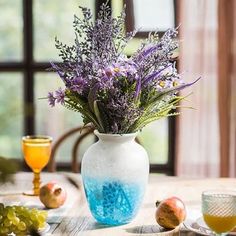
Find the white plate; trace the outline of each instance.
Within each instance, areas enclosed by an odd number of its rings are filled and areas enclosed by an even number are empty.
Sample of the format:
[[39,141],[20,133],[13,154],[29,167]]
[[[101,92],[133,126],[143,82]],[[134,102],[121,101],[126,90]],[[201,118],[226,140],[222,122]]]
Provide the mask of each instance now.
[[[38,230],[40,234],[44,235],[44,234],[48,232],[50,228],[50,225],[47,223],[46,223],[44,228]],[[9,236],[16,236],[14,235],[16,234],[13,233],[9,234]]]
[[[194,220],[188,219],[183,223],[186,228],[191,231],[197,233],[201,235],[211,236],[215,235],[212,232],[205,223],[202,217],[201,217]],[[227,235],[233,236],[233,235],[235,236],[236,234],[236,232],[232,232]]]

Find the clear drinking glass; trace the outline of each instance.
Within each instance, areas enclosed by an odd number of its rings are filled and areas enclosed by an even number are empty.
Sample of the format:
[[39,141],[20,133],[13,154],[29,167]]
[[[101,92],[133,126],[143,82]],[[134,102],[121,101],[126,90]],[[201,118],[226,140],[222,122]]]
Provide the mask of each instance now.
[[49,161],[51,153],[51,148],[52,138],[49,136],[36,135],[32,135],[30,136],[24,136],[22,139],[22,149],[24,156],[24,158],[27,164],[32,170],[34,174],[33,185],[33,192],[27,193],[29,192],[23,193],[26,195],[37,196],[39,195],[40,185],[40,173],[42,169],[46,166]]
[[208,226],[215,234],[220,236],[225,235],[233,229],[236,225],[236,191],[232,191],[224,190],[221,191],[216,190],[212,191],[206,191],[202,193],[202,211],[203,217],[205,222]]

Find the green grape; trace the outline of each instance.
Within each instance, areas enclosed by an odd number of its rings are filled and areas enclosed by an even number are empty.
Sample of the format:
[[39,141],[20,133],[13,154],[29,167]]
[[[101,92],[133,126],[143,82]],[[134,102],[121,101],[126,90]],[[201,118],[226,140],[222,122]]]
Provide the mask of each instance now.
[[46,227],[45,226],[45,222],[41,223],[39,223],[39,229]]
[[11,229],[11,232],[15,232],[16,229],[17,231],[17,226],[16,225],[12,225],[10,229]]
[[2,232],[4,228],[4,225],[2,224],[0,224],[0,235],[4,233]]
[[0,204],[1,213],[0,218],[0,235],[5,235],[9,233],[14,233],[17,235],[22,234],[20,235],[25,235],[30,232],[29,231],[30,228],[36,228],[36,229],[44,227],[46,221],[47,213],[47,212],[35,209],[30,209],[26,207],[20,206],[8,206],[4,207],[4,205]]
[[22,221],[20,221],[18,225],[18,229],[21,231],[25,231],[27,229],[26,224]]
[[40,211],[35,208],[32,208],[31,211],[32,215],[33,215],[37,216],[38,212]]
[[44,210],[42,210],[41,209],[40,214],[45,217],[45,220],[47,218],[48,214],[48,212]]
[[12,221],[7,218],[5,218],[4,223],[5,228],[6,227],[10,227],[12,225]]
[[38,214],[39,228],[41,228],[45,227],[46,219],[47,216],[45,214],[41,213]]
[[15,207],[17,212],[19,213],[17,214],[20,214],[25,211],[25,208],[22,206],[17,206]]
[[40,223],[44,223],[45,221],[45,217],[44,216],[39,214],[38,216],[38,220]]
[[32,213],[30,216],[31,220],[33,221],[37,221],[37,215],[33,213],[35,212],[30,212]]
[[33,222],[28,218],[27,220],[27,217],[24,221],[25,225],[26,223],[27,228],[30,228],[32,226]]
[[0,228],[0,235],[5,235],[9,233],[8,228],[5,228],[4,226]]
[[15,216],[12,220],[12,222],[14,225],[18,225],[20,221],[20,219],[19,218]]
[[15,214],[14,209],[9,209],[7,214],[7,218],[10,220],[14,219],[16,217]]
[[34,228],[36,229],[43,228],[45,225],[47,216],[47,212],[42,210],[38,210],[34,208],[32,209],[22,206],[8,206],[4,207],[4,205],[0,203],[0,235],[5,235],[13,233],[16,235],[26,235],[29,233],[30,229]]
[[38,229],[40,224],[38,221],[33,221],[33,228]]

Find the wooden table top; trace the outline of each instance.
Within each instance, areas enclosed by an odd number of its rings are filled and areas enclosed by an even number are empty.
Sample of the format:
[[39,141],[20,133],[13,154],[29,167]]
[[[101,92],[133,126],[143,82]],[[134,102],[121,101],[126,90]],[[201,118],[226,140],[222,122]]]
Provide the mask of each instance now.
[[[187,217],[191,217],[194,211],[200,213],[201,192],[205,190],[214,189],[236,189],[236,179],[229,179],[225,178],[217,179],[190,179],[174,177],[169,177],[152,174],[150,174],[149,183],[143,204],[136,218],[130,223],[122,226],[110,227],[98,224],[93,218],[90,213],[86,202],[83,188],[81,182],[81,175],[61,172],[55,173],[47,173],[43,172],[41,176],[42,183],[46,183],[52,180],[54,180],[64,186],[67,192],[68,196],[64,205],[57,209],[48,210],[48,223],[50,227],[49,231],[42,235],[67,235],[106,236],[127,236],[144,235],[148,236],[161,235],[180,235],[193,236],[198,234],[187,231],[185,227],[178,228],[172,231],[163,232],[162,228],[158,226],[155,220],[155,204],[156,200],[160,200],[172,196],[176,196],[182,199],[185,203],[187,207]],[[22,195],[22,191],[30,190],[32,185],[31,181],[33,177],[31,173],[19,172],[15,177],[15,183],[0,185],[0,202],[7,204],[22,204],[28,206],[35,206],[42,209],[43,206],[38,197],[31,197]],[[64,176],[69,175],[79,184],[79,189],[72,185]]]

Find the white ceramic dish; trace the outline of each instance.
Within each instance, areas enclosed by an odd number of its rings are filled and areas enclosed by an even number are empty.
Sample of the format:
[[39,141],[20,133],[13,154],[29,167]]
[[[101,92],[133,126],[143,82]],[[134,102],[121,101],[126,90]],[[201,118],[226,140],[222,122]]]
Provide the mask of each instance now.
[[[202,217],[200,217],[195,220],[189,219],[188,219],[183,223],[186,228],[191,231],[197,233],[201,235],[211,236],[215,236],[205,223]],[[232,232],[227,235],[233,236],[236,236],[236,232]]]
[[[50,226],[47,222],[45,226],[45,227],[41,229],[39,229],[39,232],[42,236],[49,231],[50,227]],[[9,234],[9,236],[16,236],[14,235],[16,234],[13,233]]]

